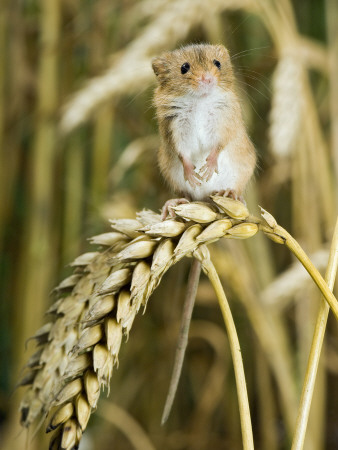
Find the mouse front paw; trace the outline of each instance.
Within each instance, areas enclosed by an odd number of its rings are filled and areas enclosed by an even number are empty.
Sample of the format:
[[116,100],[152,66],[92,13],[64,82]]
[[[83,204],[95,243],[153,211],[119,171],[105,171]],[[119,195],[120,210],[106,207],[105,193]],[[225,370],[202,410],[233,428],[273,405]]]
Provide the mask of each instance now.
[[201,185],[202,177],[196,172],[194,171],[186,175],[185,173],[185,179],[190,185],[193,188],[197,187]]
[[214,173],[218,173],[218,152],[216,151],[212,151],[208,157],[207,156],[206,162],[201,168],[199,172],[204,182],[205,181],[209,181],[212,176]]
[[191,162],[184,158],[183,162],[184,178],[193,188],[197,187],[201,185],[202,177],[195,171],[195,167]]

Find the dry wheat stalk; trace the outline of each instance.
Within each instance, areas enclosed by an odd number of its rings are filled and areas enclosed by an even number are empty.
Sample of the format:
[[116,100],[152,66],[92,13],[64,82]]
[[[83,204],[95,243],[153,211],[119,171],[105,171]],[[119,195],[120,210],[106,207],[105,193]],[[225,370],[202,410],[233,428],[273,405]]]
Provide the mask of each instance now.
[[[305,376],[298,413],[295,433],[293,439],[291,450],[302,450],[304,446],[306,431],[308,423],[311,404],[315,386],[317,373],[325,334],[329,310],[327,303],[322,299],[318,314],[308,361],[307,370]],[[332,240],[331,245],[329,259],[325,275],[325,280],[332,291],[334,287],[338,265],[338,218],[337,218]]]
[[[192,202],[175,207],[177,218],[161,221],[161,216],[151,211],[141,211],[135,219],[111,220],[113,231],[93,237],[92,243],[103,246],[103,251],[86,253],[73,262],[74,274],[64,280],[55,290],[57,299],[47,313],[51,316],[50,322],[44,325],[33,337],[37,342],[38,350],[28,361],[25,373],[19,384],[29,386],[21,405],[21,423],[28,428],[35,419],[51,413],[46,432],[54,430],[50,443],[50,449],[70,450],[78,448],[82,433],[86,428],[91,412],[96,408],[101,388],[107,386],[108,390],[113,368],[118,362],[118,355],[123,336],[129,334],[135,316],[141,307],[145,309],[148,299],[168,269],[185,256],[192,256],[202,245],[211,243],[222,237],[244,239],[255,235],[260,229],[275,242],[287,245],[299,258],[301,253],[295,241],[279,226],[271,215],[263,210],[263,220],[249,215],[247,208],[240,202],[222,197],[212,196],[213,203]],[[314,278],[338,317],[337,301],[311,263],[302,261]]]

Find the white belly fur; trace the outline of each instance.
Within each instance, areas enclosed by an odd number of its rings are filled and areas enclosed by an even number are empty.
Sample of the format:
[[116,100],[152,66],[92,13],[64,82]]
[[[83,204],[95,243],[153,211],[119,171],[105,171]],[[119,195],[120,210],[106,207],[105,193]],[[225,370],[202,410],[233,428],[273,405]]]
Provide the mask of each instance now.
[[[225,118],[223,113],[216,107],[221,98],[223,105],[227,100],[223,90],[221,94],[218,92],[205,98],[199,99],[194,102],[181,99],[185,107],[181,109],[179,117],[172,124],[173,137],[179,153],[192,162],[196,167],[195,171],[198,173],[202,166],[206,163],[206,159],[212,150],[219,145],[221,139],[218,130],[220,130]],[[238,166],[238,162],[231,157],[236,151],[236,142],[232,141],[220,152],[218,159],[218,173],[214,173],[210,179],[206,182],[202,181],[200,186],[196,186],[192,187],[184,178],[183,168],[182,163],[178,160],[176,165],[171,168],[172,172],[172,176],[176,181],[181,191],[190,195],[193,200],[200,200],[204,199],[214,191],[218,191],[224,189],[231,189],[236,190],[241,173],[241,167]]]

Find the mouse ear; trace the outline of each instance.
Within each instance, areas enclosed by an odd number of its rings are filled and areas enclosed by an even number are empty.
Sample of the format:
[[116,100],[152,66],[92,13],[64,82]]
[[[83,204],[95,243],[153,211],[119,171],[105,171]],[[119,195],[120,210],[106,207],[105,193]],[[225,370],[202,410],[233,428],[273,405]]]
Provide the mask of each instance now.
[[155,74],[157,76],[167,71],[167,62],[165,58],[161,57],[157,57],[152,60],[152,67]]
[[220,44],[216,45],[215,45],[217,52],[218,52],[222,55],[224,56],[228,56],[229,54],[228,50],[222,45]]

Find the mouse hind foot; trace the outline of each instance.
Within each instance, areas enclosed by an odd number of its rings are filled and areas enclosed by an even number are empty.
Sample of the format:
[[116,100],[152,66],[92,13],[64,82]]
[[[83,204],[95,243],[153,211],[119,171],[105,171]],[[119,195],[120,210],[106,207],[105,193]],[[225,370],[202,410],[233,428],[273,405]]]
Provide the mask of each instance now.
[[161,217],[162,221],[169,217],[170,218],[175,218],[176,216],[175,212],[174,212],[173,208],[181,204],[188,203],[190,201],[186,198],[176,198],[174,199],[167,200],[162,209]]
[[237,200],[242,202],[242,203],[246,205],[246,203],[242,195],[240,195],[233,189],[224,189],[226,190],[214,191],[213,190],[212,195],[216,195],[226,197],[234,199],[232,200]]

